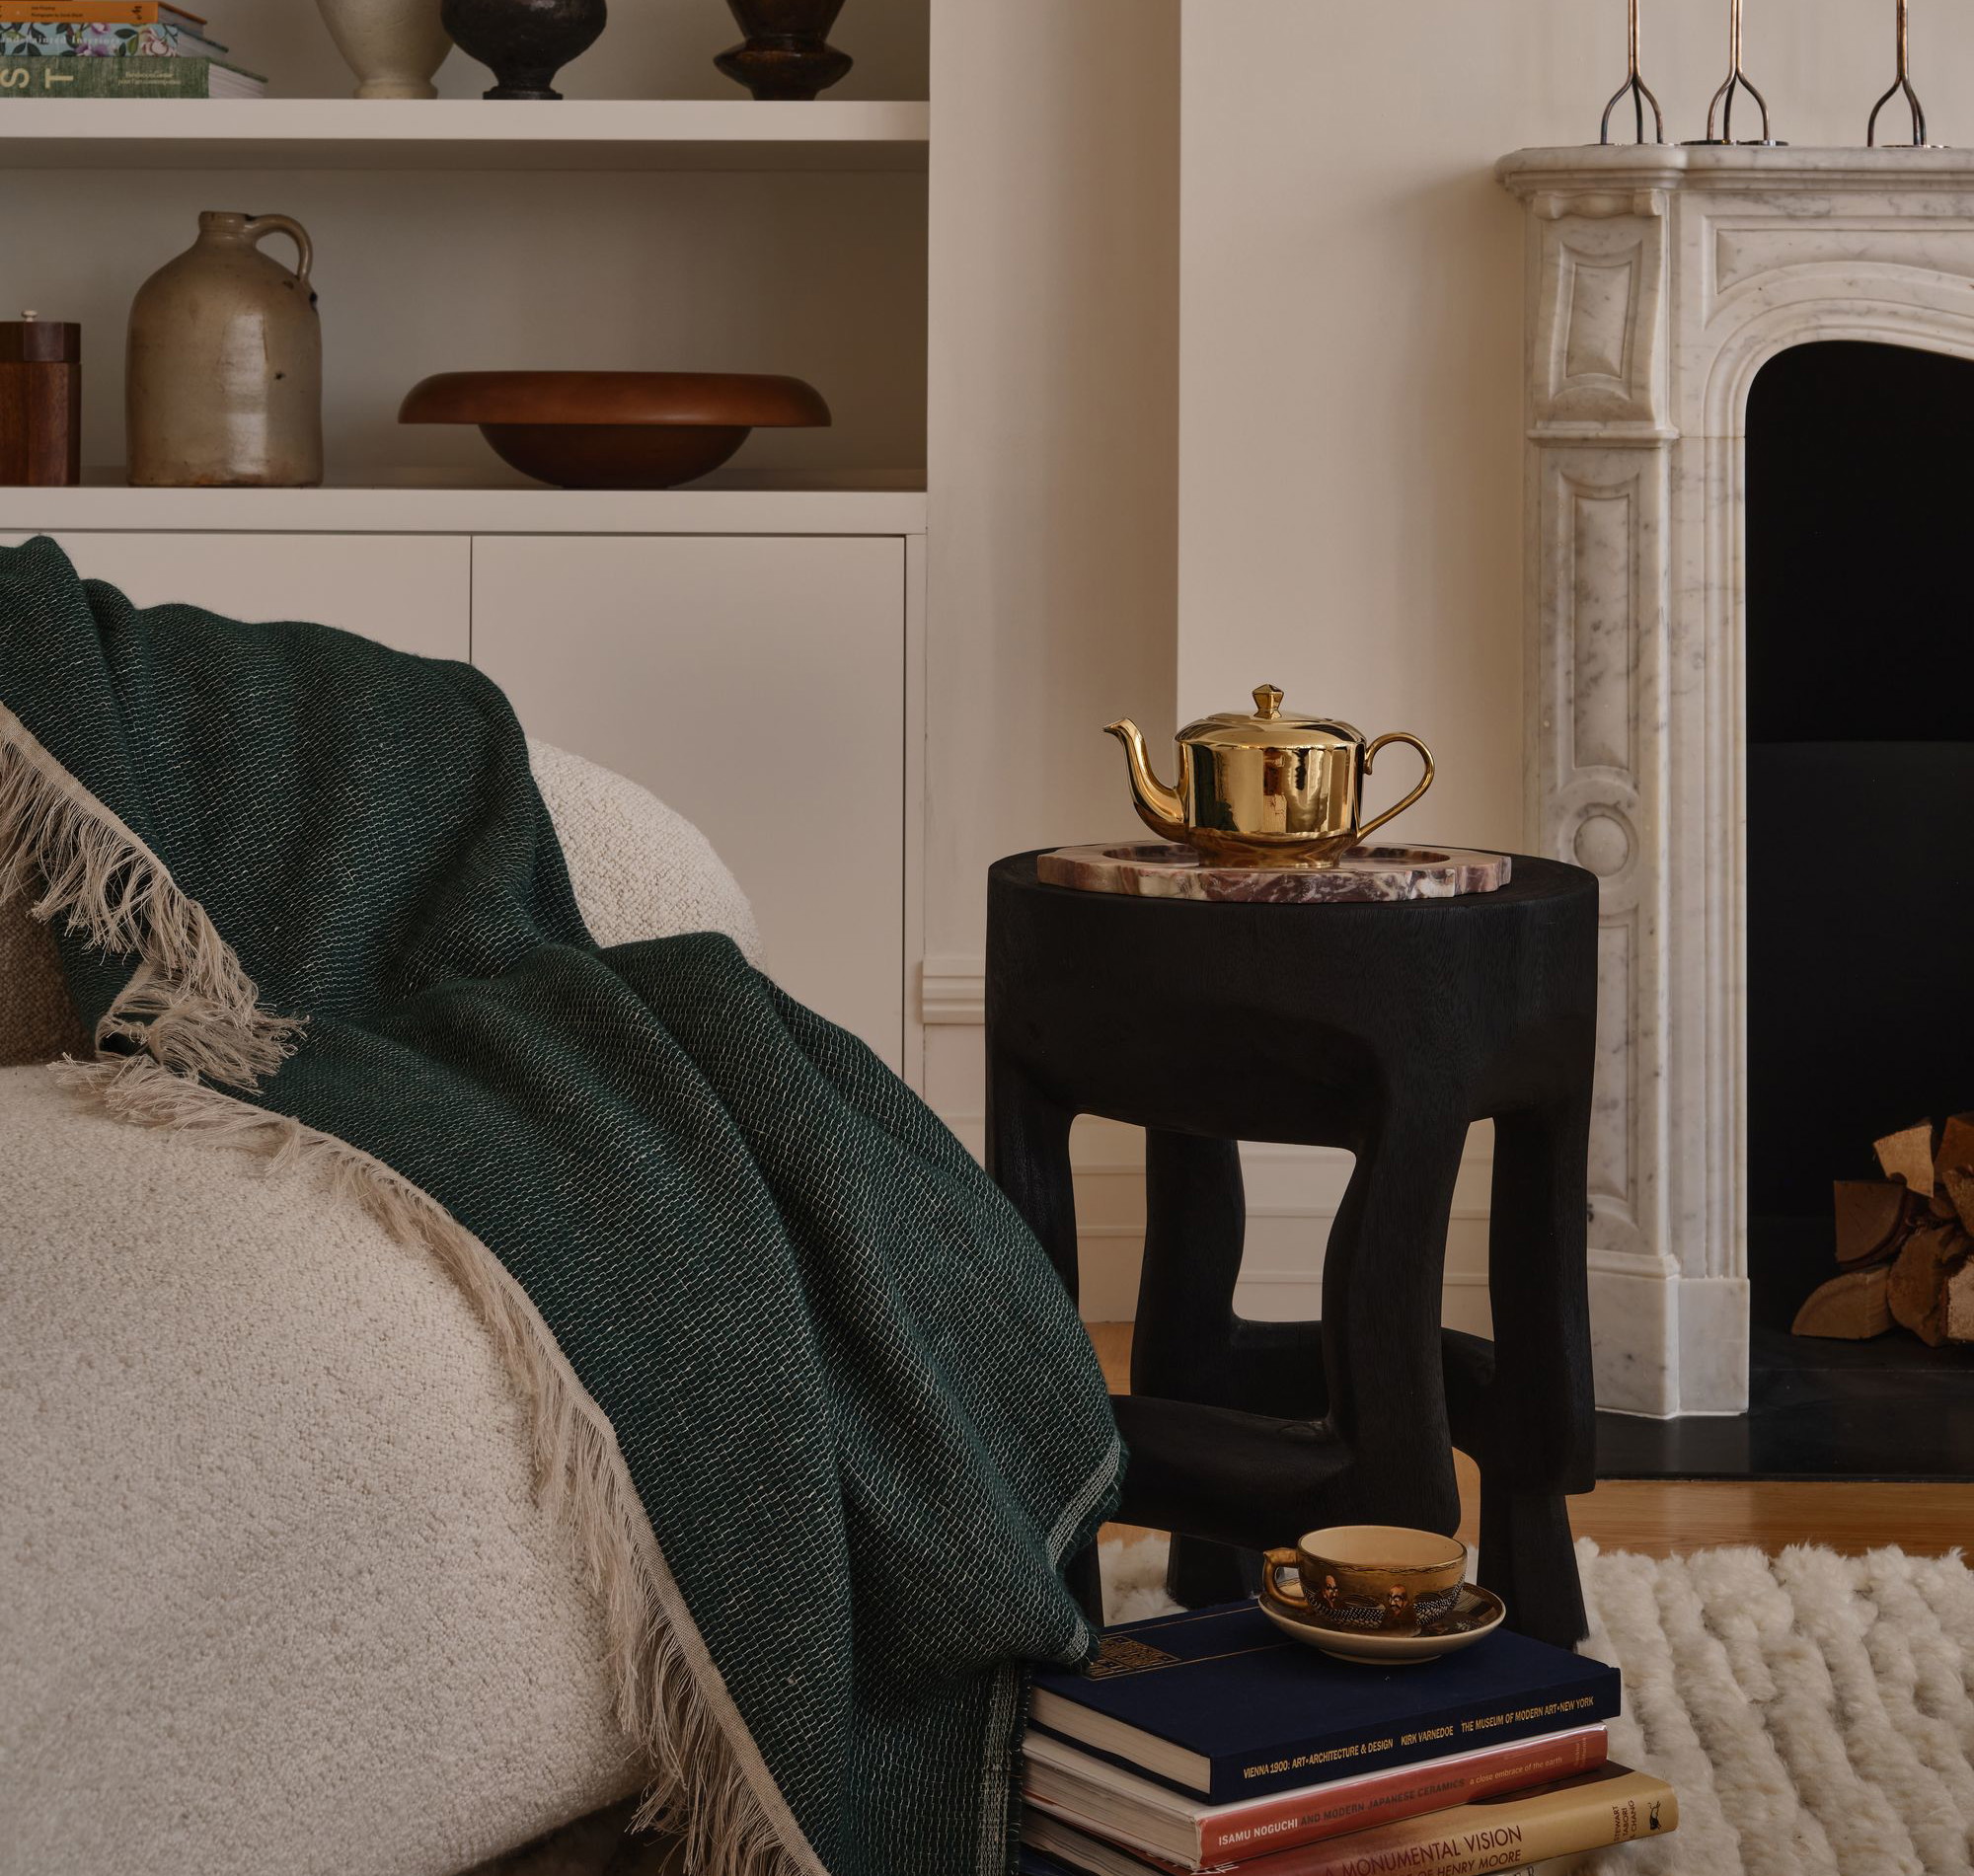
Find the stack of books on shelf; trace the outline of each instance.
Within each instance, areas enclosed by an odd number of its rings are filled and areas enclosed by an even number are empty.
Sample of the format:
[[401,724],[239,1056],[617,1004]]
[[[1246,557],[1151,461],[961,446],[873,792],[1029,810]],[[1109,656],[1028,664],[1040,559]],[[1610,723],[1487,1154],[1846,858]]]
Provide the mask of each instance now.
[[0,0],[0,98],[239,98],[266,96],[267,80],[229,61],[227,46],[210,36],[206,19],[163,0]]
[[1223,1870],[1243,1876],[1369,1876],[1429,1868],[1437,1876],[1475,1876],[1668,1833],[1677,1825],[1677,1797],[1664,1781],[1609,1762],[1605,1722],[1619,1713],[1620,1682],[1616,1669],[1503,1630],[1434,1661],[1378,1668],[1336,1661],[1283,1637],[1251,1602],[1142,1621],[1111,1630],[1091,1672],[1038,1675],[1025,1750],[1024,1876],[1173,1876]]

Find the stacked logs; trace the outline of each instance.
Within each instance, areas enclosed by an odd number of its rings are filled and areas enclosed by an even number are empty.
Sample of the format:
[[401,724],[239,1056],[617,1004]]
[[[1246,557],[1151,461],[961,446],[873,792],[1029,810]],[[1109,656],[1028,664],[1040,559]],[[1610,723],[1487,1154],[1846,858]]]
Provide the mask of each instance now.
[[1822,1285],[1805,1301],[1792,1325],[1796,1335],[1866,1339],[1900,1324],[1934,1347],[1945,1341],[1974,1342],[1974,1113],[1955,1116],[1940,1127],[1924,1121],[1874,1143],[1883,1180],[1838,1181],[1834,1189],[1837,1258],[1843,1273]]

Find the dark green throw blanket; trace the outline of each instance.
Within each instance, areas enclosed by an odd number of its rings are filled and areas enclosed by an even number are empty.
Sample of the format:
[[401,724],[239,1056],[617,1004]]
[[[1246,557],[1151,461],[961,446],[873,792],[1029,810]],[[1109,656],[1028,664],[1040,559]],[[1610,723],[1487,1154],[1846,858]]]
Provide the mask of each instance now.
[[651,1754],[660,1790],[710,1871],[826,1870],[832,1876],[996,1876],[1012,1867],[1026,1663],[1078,1661],[1092,1641],[1059,1572],[1110,1506],[1121,1459],[1103,1386],[1072,1309],[1032,1238],[948,1130],[859,1041],[784,997],[724,937],[702,935],[598,948],[584,929],[514,717],[496,687],[467,666],[404,656],[347,634],[306,625],[242,626],[181,604],[140,612],[41,540],[0,553],[0,864],[38,877],[79,1011],[105,1058],[84,1076],[115,1110],[330,1162],[388,1219],[440,1251],[484,1306],[534,1401],[546,1484],[571,1515],[607,1602],[627,1722]]

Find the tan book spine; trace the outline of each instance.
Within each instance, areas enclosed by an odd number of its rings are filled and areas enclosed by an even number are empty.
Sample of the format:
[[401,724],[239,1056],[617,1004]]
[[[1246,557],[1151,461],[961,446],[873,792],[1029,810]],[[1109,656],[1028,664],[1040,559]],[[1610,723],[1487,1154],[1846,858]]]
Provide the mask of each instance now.
[[1290,1852],[1247,1865],[1249,1871],[1279,1871],[1281,1876],[1396,1876],[1426,1870],[1433,1876],[1480,1876],[1643,1838],[1663,1836],[1677,1827],[1679,1806],[1671,1785],[1646,1774],[1625,1769],[1614,1776],[1591,1776],[1559,1788],[1452,1810],[1332,1840],[1316,1848],[1319,1853]]

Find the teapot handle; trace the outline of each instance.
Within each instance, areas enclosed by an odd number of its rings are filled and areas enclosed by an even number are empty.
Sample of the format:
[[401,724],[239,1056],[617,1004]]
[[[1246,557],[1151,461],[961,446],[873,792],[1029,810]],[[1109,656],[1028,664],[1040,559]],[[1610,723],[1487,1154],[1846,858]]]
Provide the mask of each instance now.
[[284,232],[293,241],[298,253],[298,264],[294,270],[297,280],[304,285],[308,284],[313,261],[312,243],[306,231],[298,221],[281,213],[254,216],[246,223],[245,232],[249,240],[257,245],[268,235]]
[[1434,782],[1436,770],[1431,752],[1419,738],[1409,732],[1390,732],[1377,738],[1364,750],[1363,771],[1367,776],[1372,772],[1375,754],[1390,743],[1405,743],[1415,749],[1422,759],[1424,770],[1422,778],[1414,789],[1395,805],[1358,829],[1357,838],[1360,842],[1377,828],[1384,825],[1418,801]]

